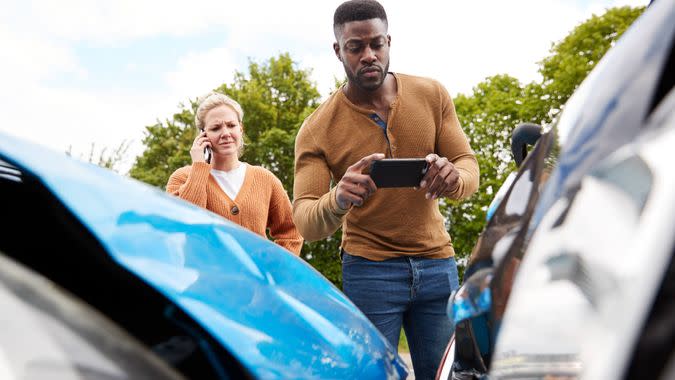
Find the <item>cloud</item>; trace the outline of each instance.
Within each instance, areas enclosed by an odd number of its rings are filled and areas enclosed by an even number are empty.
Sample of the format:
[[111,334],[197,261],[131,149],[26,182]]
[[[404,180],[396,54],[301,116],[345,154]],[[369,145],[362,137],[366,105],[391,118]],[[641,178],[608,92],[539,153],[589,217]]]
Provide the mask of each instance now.
[[231,53],[231,49],[222,47],[208,50],[208,51],[196,53],[190,53],[180,58],[177,63],[175,68],[166,74],[166,81],[171,89],[170,93],[175,97],[194,97],[199,96],[207,92],[224,83],[230,83],[237,68],[235,61]]
[[57,73],[64,72],[76,73],[82,76],[86,76],[86,69],[80,66],[67,45],[38,38],[33,36],[21,34],[9,29],[6,25],[0,23],[0,39],[3,43],[3,54],[0,60],[0,81],[3,87],[3,95],[28,87],[35,85],[44,79]]
[[310,53],[302,55],[296,58],[299,67],[311,69],[311,79],[316,85],[318,90],[324,97],[331,93],[335,87],[335,80],[342,80],[345,78],[344,69],[339,61],[332,52],[330,54],[314,53]]
[[[255,36],[264,33],[273,38],[273,34],[266,33],[272,31],[278,34],[295,33],[308,39],[313,37],[300,27],[307,25],[326,25],[331,19],[334,6],[326,6],[327,2],[320,2],[309,0],[297,0],[284,2],[258,1],[233,2],[206,0],[177,1],[157,0],[119,0],[115,1],[95,0],[63,0],[56,2],[49,0],[32,0],[27,6],[14,8],[25,18],[29,18],[43,30],[54,36],[75,41],[90,41],[98,43],[109,43],[131,39],[163,35],[186,35],[201,32],[215,26],[227,26],[237,30],[242,30],[244,35]],[[332,1],[336,5],[341,2]]]
[[64,0],[56,2],[49,0],[32,0],[27,14],[42,30],[53,36],[74,41],[88,41],[98,43],[112,43],[130,39],[163,35],[184,35],[202,31],[213,25],[223,25],[227,23],[227,2],[195,0],[187,2],[154,0],[137,1],[133,0],[102,1],[78,0]]
[[[492,75],[507,73],[527,82],[537,78],[537,62],[547,54],[552,42],[565,36],[581,18],[581,12],[567,1],[552,1],[522,0],[514,2],[447,2],[434,8],[433,12],[427,14],[429,7],[410,8],[404,9],[400,3],[390,18],[390,29],[392,36],[392,69],[409,72],[417,72],[421,75],[434,77],[444,83],[452,94],[459,92],[468,93],[475,84]],[[426,22],[416,24],[416,32],[410,33],[406,20],[422,20]]]

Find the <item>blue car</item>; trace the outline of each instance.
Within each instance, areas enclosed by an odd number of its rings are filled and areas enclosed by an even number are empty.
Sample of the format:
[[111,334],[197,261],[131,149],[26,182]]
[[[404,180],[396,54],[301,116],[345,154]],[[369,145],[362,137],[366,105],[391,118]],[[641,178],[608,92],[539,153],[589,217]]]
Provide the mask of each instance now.
[[2,203],[2,229],[0,235],[0,378],[89,378],[118,379],[135,378],[366,379],[406,379],[408,371],[396,351],[357,308],[343,294],[311,266],[280,247],[209,212],[136,181],[0,133],[0,199]]

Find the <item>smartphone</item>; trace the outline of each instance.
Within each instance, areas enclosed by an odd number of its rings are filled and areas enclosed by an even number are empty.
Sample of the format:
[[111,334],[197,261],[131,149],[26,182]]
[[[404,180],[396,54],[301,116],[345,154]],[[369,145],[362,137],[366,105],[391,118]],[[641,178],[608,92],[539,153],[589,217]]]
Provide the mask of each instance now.
[[205,149],[204,147],[204,155],[206,163],[208,163],[210,164],[212,153],[211,149],[210,147],[206,147]]
[[[210,163],[212,155],[212,151],[210,147],[205,147],[204,150],[204,155],[206,163]],[[202,132],[205,132],[203,131],[205,130],[201,129]]]
[[396,159],[384,159],[372,162],[370,168],[370,175],[378,188],[418,187],[422,179],[427,172],[428,164],[425,158],[398,158]]

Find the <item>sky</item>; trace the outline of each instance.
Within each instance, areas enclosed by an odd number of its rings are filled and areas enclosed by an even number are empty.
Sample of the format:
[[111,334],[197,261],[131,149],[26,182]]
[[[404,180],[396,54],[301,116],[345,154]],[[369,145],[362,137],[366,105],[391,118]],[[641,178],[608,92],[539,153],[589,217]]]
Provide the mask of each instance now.
[[[232,80],[235,71],[245,72],[250,61],[261,62],[286,51],[301,69],[312,69],[312,77],[324,99],[333,86],[334,78],[344,78],[344,70],[333,52],[332,15],[342,0],[230,1],[194,0],[186,1],[150,0],[0,0],[0,132],[20,137],[62,152],[70,150],[75,157],[87,157],[93,145],[95,156],[103,149],[112,150],[127,141],[129,148],[120,169],[124,173],[144,149],[142,142],[146,126],[169,118],[180,109],[180,105]],[[435,78],[445,85],[451,95],[470,94],[473,87],[488,76],[507,73],[526,83],[538,79],[537,62],[548,55],[551,44],[562,39],[576,26],[594,14],[600,15],[608,8],[621,5],[644,6],[649,0],[489,0],[477,1],[429,0],[406,1],[380,0],[387,12],[392,40],[390,71]]]

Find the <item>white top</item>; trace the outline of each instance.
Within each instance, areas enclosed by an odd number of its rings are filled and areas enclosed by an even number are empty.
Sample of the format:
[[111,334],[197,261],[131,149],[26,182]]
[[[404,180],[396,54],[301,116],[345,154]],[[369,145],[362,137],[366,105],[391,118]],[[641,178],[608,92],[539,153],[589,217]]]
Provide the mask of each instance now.
[[239,192],[243,184],[245,176],[247,164],[242,162],[237,168],[229,171],[224,171],[213,169],[211,169],[211,173],[214,177],[221,188],[231,200],[234,200]]

